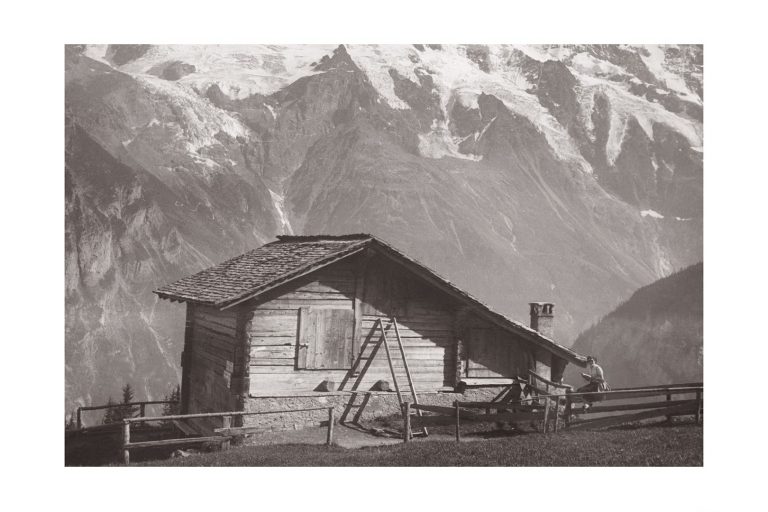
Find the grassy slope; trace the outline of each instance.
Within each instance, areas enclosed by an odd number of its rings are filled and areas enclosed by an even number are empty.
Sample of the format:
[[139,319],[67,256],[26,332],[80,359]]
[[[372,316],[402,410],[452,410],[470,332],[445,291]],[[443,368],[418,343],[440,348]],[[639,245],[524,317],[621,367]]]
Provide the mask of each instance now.
[[[592,327],[580,335],[573,345],[574,350],[584,354],[595,354],[606,373],[606,378],[613,387],[698,381],[702,380],[703,348],[703,264],[699,263],[640,289],[626,301]],[[578,375],[579,369],[569,368],[568,383],[580,382]]]
[[433,441],[349,450],[344,448],[313,445],[284,445],[239,447],[225,452],[208,453],[173,459],[145,462],[137,465],[168,466],[699,466],[703,465],[703,427],[690,425],[677,425],[619,429],[589,432],[565,432],[545,435],[535,434],[457,444],[451,441]]

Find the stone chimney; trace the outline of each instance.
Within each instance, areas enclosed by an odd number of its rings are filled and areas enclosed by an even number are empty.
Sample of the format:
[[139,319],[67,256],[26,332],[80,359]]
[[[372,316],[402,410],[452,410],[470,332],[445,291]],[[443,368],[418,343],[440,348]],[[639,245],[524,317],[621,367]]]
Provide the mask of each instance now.
[[551,339],[554,337],[554,319],[553,312],[554,304],[546,302],[530,302],[530,328]]

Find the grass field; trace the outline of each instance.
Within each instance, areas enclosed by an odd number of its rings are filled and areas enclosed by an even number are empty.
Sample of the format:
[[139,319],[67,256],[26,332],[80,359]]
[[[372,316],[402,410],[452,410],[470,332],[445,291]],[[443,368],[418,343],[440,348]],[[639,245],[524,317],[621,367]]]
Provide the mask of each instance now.
[[532,434],[460,443],[449,441],[421,441],[412,443],[354,449],[299,444],[237,447],[227,451],[192,455],[182,458],[139,462],[136,466],[699,466],[703,465],[703,426],[683,425],[622,428],[600,431],[562,432],[555,434]]

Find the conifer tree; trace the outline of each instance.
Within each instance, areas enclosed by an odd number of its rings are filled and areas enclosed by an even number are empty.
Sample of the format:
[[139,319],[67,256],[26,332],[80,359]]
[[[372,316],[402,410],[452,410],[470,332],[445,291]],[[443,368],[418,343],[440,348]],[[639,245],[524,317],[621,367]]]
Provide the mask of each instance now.
[[163,413],[164,416],[173,415],[179,414],[180,408],[180,386],[178,385],[172,389],[170,394],[164,396],[164,400],[176,403],[168,403],[164,404]]
[[128,405],[134,400],[134,393],[132,388],[130,384],[126,383],[122,390],[122,402],[123,406],[119,408],[119,416],[118,421],[121,421],[126,418],[130,418],[136,415],[139,409],[137,406],[132,406]]
[[65,419],[65,430],[68,431],[72,431],[77,429],[76,420],[75,422],[76,413],[74,410],[69,416],[69,420]]
[[[104,418],[103,416],[102,424],[108,424],[118,422],[119,418],[117,412],[118,409],[115,407],[108,407],[105,411]],[[112,406],[116,405],[114,401],[110,395],[107,404],[108,406]]]
[[132,417],[136,415],[139,409],[138,406],[129,405],[134,399],[134,390],[128,382],[122,389],[122,399],[120,403],[116,403],[110,395],[107,405],[116,407],[111,407],[107,408],[102,422],[103,424],[116,423],[120,423],[123,419]]

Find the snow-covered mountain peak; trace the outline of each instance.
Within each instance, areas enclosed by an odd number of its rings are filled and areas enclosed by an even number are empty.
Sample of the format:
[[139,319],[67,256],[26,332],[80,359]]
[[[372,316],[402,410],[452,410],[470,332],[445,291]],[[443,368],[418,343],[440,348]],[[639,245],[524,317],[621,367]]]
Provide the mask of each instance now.
[[193,66],[194,70],[178,78],[179,82],[193,87],[204,93],[213,83],[233,99],[242,99],[254,94],[268,95],[279,90],[302,76],[314,73],[313,66],[324,56],[332,52],[335,47],[331,45],[295,45],[291,46],[271,45],[170,45],[152,46],[136,58],[124,63],[109,58],[110,50],[109,45],[90,45],[86,51],[86,55],[106,62],[125,72],[133,74],[161,74],[164,65],[177,62]]
[[[234,117],[216,108],[203,98],[198,95],[190,88],[182,84],[177,84],[149,75],[136,76],[138,83],[143,84],[150,93],[157,99],[166,103],[174,118],[172,124],[178,126],[176,140],[181,141],[190,153],[198,153],[202,148],[219,144],[216,138],[218,134],[224,133],[233,138],[249,138],[250,130]],[[158,124],[157,120],[153,119],[145,127],[152,128]]]
[[[501,100],[510,111],[523,116],[537,126],[561,159],[574,163],[585,172],[593,172],[593,163],[586,158],[566,121],[555,111],[561,106],[556,102],[547,103],[542,97],[540,82],[548,63],[558,62],[575,78],[580,123],[586,128],[585,136],[594,142],[592,111],[596,94],[608,99],[610,127],[605,149],[607,163],[612,166],[621,150],[628,121],[637,120],[649,139],[653,139],[653,124],[662,124],[683,135],[691,147],[702,147],[701,123],[696,114],[701,110],[701,48],[672,45],[627,46],[580,45],[345,45],[346,52],[390,108],[401,110],[411,109],[409,102],[398,89],[396,81],[405,80],[437,97],[441,115],[430,122],[431,128],[419,134],[422,156],[437,158],[448,156],[478,160],[478,156],[459,152],[460,137],[450,122],[450,110],[456,101],[469,108],[476,108],[478,94],[490,94]],[[203,95],[213,84],[232,100],[244,99],[256,94],[268,96],[302,77],[328,71],[317,65],[338,47],[331,45],[212,45],[118,46],[94,45],[86,48],[85,54],[135,76],[159,77]]]
[[592,172],[592,167],[578,149],[579,143],[552,111],[561,105],[548,105],[541,99],[540,82],[546,62],[560,62],[576,80],[575,88],[579,94],[582,123],[591,128],[595,93],[606,96],[610,104],[610,133],[606,152],[609,165],[613,163],[621,149],[628,120],[634,117],[653,140],[653,123],[664,124],[684,136],[692,147],[702,146],[700,120],[688,115],[680,103],[687,102],[699,107],[702,99],[688,87],[684,73],[700,74],[691,56],[677,46],[607,47],[552,45],[411,45],[348,45],[348,51],[353,60],[366,74],[375,88],[392,108],[409,109],[408,102],[397,94],[395,80],[402,77],[416,84],[423,83],[422,76],[427,75],[434,94],[438,95],[443,117],[432,124],[437,128],[422,135],[423,156],[438,157],[451,154],[459,139],[451,131],[449,110],[455,100],[470,108],[476,108],[477,96],[484,93],[497,97],[514,113],[524,116],[540,129],[561,159],[574,162],[585,171]]

